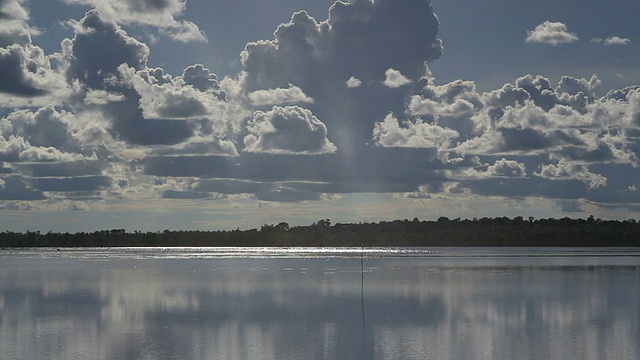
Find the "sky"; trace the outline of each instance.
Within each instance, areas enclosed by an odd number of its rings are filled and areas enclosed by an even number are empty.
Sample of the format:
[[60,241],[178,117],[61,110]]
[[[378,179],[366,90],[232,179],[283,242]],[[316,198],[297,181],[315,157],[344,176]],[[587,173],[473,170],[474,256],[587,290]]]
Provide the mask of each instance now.
[[323,218],[339,224],[399,219],[475,218],[503,216],[627,219],[640,218],[640,28],[637,24],[640,2],[630,0],[532,1],[518,0],[355,0],[339,2],[320,0],[247,0],[235,1],[173,0],[0,0],[0,231],[90,231],[117,228],[133,231],[248,229],[285,221],[292,225],[308,225]]

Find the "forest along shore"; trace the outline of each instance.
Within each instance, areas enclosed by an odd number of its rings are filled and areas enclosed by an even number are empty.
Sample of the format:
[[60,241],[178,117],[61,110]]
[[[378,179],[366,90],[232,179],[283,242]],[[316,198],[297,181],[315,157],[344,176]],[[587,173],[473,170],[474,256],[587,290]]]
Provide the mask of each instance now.
[[493,246],[640,247],[640,223],[633,219],[621,221],[595,219],[592,215],[586,219],[540,219],[516,217],[512,219],[504,217],[464,220],[442,217],[435,221],[401,220],[351,224],[331,224],[330,219],[324,219],[307,226],[290,226],[285,222],[273,225],[264,224],[260,229],[221,231],[193,231],[131,232],[120,229],[73,233],[7,232],[0,233],[0,248],[29,247],[129,247],[133,246],[154,247],[202,246],[207,247],[235,246],[286,247],[311,246],[353,247],[366,246]]

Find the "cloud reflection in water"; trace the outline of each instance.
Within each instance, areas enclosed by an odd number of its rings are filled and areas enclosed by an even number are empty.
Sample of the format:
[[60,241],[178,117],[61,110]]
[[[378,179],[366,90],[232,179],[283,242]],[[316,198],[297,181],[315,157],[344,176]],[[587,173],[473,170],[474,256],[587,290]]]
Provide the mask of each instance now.
[[[507,358],[530,359],[607,359],[640,358],[639,340],[640,267],[599,265],[563,267],[544,265],[544,259],[528,260],[527,267],[517,267],[501,258],[484,258],[481,266],[467,258],[379,257],[365,259],[365,289],[366,331],[363,335],[360,303],[360,258],[285,258],[131,259],[34,258],[3,258],[0,267],[0,350],[1,358],[128,359],[318,359],[372,358],[381,359],[416,359],[421,358],[490,359]],[[532,266],[537,260],[542,266]]]

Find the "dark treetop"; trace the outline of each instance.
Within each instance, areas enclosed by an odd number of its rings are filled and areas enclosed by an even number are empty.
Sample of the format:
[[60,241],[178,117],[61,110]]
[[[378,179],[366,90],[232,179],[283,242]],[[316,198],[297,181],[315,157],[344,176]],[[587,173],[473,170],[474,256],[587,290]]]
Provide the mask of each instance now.
[[332,225],[330,219],[323,219],[311,225],[291,227],[285,221],[275,225],[264,225],[259,229],[224,231],[197,231],[127,232],[121,229],[74,233],[6,232],[0,233],[0,247],[101,247],[124,246],[323,246],[539,246],[567,246],[572,247],[589,246],[602,247],[613,246],[640,247],[640,223],[635,220],[615,221],[595,219],[591,216],[586,219],[540,219],[516,217],[512,219],[504,217],[464,220],[442,217],[435,221],[404,220],[382,221],[378,223],[336,224]]

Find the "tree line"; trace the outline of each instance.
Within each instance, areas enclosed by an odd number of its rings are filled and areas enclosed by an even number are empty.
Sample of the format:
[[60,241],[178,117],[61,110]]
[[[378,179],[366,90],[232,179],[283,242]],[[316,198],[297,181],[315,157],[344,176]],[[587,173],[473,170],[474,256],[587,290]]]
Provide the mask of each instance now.
[[634,247],[640,246],[640,223],[633,219],[621,221],[596,219],[592,216],[585,219],[538,219],[518,217],[513,218],[501,217],[466,220],[441,217],[435,221],[401,220],[344,224],[332,224],[329,219],[322,219],[307,226],[290,226],[285,221],[278,224],[265,224],[259,229],[221,231],[173,231],[167,230],[160,232],[126,232],[123,228],[90,232],[64,233],[28,231],[24,233],[10,232],[0,232],[0,247],[153,247],[204,246],[216,247],[227,246],[272,246],[276,247],[321,246],[355,247],[364,246],[501,246]]

